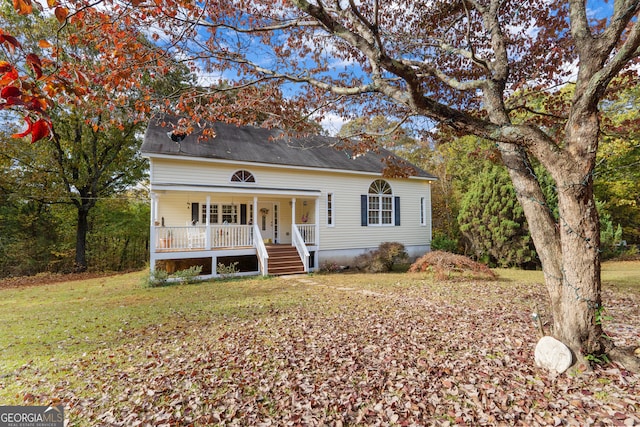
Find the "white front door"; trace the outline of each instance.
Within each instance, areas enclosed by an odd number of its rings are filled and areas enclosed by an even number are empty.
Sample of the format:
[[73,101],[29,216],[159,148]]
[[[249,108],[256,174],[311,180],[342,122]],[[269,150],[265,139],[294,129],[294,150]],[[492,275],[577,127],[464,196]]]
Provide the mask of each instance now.
[[268,243],[278,243],[278,204],[270,202],[258,202],[258,225],[264,241]]

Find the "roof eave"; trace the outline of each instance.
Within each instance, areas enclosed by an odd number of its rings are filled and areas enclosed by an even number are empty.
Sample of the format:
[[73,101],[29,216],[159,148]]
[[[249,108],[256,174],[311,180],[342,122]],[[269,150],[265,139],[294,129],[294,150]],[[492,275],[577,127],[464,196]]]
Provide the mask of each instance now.
[[[193,156],[181,154],[162,154],[158,153],[142,152],[142,156],[151,159],[156,158],[160,159],[173,160],[179,159],[181,160],[214,163],[239,165],[246,166],[257,166],[281,169],[302,170],[311,170],[332,173],[338,173],[362,175],[374,176],[379,177],[383,175],[381,172],[369,171],[360,171],[344,169],[321,168],[319,167],[290,165],[267,163],[232,160],[208,157]],[[407,178],[429,181],[437,181],[438,177],[428,177],[411,175]]]

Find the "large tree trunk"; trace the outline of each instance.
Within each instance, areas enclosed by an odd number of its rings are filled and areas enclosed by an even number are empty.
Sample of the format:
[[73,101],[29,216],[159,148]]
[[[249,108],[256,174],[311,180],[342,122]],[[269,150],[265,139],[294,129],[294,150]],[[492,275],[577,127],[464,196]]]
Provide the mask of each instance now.
[[558,209],[562,257],[561,266],[562,287],[558,301],[552,299],[553,313],[554,335],[569,347],[579,359],[588,354],[600,355],[606,351],[601,323],[597,315],[601,310],[600,247],[600,224],[593,193],[593,171],[595,167],[595,154],[598,146],[599,126],[597,112],[595,108],[586,108],[579,113],[570,116],[566,126],[565,153],[564,161],[548,167],[556,182],[558,198]]
[[596,317],[601,306],[600,291],[599,220],[593,197],[591,174],[571,174],[582,177],[576,181],[576,185],[563,183],[558,191],[560,220],[556,223],[547,204],[536,176],[524,150],[512,144],[499,143],[503,161],[508,169],[520,203],[523,207],[534,243],[543,268],[546,284],[550,297],[553,320],[553,335],[568,346],[574,353],[576,362],[583,362],[585,354],[600,354],[605,351],[602,327]]
[[599,220],[593,197],[591,180],[584,185],[559,191],[559,202],[560,224],[555,223],[546,205],[540,188],[532,174],[520,173],[517,169],[510,168],[511,177],[528,221],[532,237],[542,264],[546,284],[550,297],[553,320],[553,336],[561,341],[571,349],[575,357],[574,362],[583,362],[586,354],[600,355],[606,351],[604,337],[601,325],[597,318],[601,305],[600,261],[599,256]]
[[507,143],[497,143],[502,155],[502,159],[509,172],[519,202],[522,206],[538,256],[540,259],[545,279],[552,303],[552,312],[558,312],[557,308],[562,294],[562,253],[559,230],[550,210],[546,204],[545,197],[525,151],[516,145]]
[[601,300],[599,219],[593,195],[593,185],[590,174],[586,181],[565,186],[558,191],[558,202],[560,221],[562,257],[562,289],[558,301],[552,301],[553,313],[554,335],[571,349],[578,357],[590,354],[600,355],[606,351],[602,327],[598,317],[602,305]]

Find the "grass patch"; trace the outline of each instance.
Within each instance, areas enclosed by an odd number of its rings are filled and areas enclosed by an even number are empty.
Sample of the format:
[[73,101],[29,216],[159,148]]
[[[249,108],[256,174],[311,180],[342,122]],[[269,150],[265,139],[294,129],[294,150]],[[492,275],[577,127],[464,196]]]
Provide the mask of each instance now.
[[492,270],[498,275],[500,279],[505,280],[521,283],[530,284],[544,284],[544,276],[542,271],[530,270],[524,270],[501,268],[497,268]]
[[[640,292],[640,261],[611,261],[603,263],[601,276],[603,285],[612,287],[623,290]],[[542,271],[507,269],[502,268],[494,270],[499,276],[502,279],[520,283],[544,284],[544,276]]]
[[602,267],[602,280],[604,285],[611,285],[617,289],[631,291],[640,292],[640,261],[613,261],[604,263]]
[[145,288],[140,285],[144,273],[140,272],[115,276],[32,287],[1,290],[0,323],[7,326],[0,331],[0,375],[7,375],[26,363],[42,363],[52,358],[72,360],[85,353],[101,349],[114,347],[128,340],[136,331],[152,325],[162,325],[169,328],[186,318],[193,319],[206,319],[228,315],[239,316],[247,315],[247,308],[254,312],[268,306],[285,306],[296,303],[292,290],[279,281],[260,278],[229,282],[207,282],[196,285],[180,285],[157,288]]

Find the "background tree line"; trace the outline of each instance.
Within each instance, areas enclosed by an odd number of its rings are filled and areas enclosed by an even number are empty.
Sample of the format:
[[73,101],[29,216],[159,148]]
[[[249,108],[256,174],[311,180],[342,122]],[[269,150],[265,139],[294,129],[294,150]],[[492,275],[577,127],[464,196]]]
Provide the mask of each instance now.
[[[159,72],[152,68],[144,69],[135,77],[138,84],[125,90],[117,89],[108,83],[98,71],[108,62],[94,41],[83,42],[72,24],[61,28],[55,19],[37,12],[26,15],[11,14],[11,5],[5,2],[0,20],[0,27],[19,36],[19,42],[25,49],[51,61],[82,63],[86,86],[76,88],[75,97],[61,97],[62,101],[48,106],[47,117],[51,125],[48,136],[34,143],[25,138],[14,138],[21,133],[10,110],[0,110],[3,126],[0,134],[0,276],[30,275],[45,271],[60,272],[95,270],[123,270],[143,267],[149,256],[149,212],[147,192],[144,188],[148,165],[139,150],[147,120],[154,111],[152,107],[139,109],[135,106],[143,100],[150,103],[191,87],[194,79],[184,66],[176,62]],[[121,99],[117,104],[109,104],[110,99]],[[56,40],[56,47],[43,40]],[[91,91],[92,97],[83,96]]]
[[[76,208],[68,204],[51,204],[27,199],[16,193],[7,193],[3,187],[0,191],[0,277],[33,275],[44,272],[67,273],[75,271]],[[141,190],[115,198],[98,200],[89,217],[88,224],[86,260],[89,271],[121,271],[142,268],[148,260],[149,240],[149,203]]]

